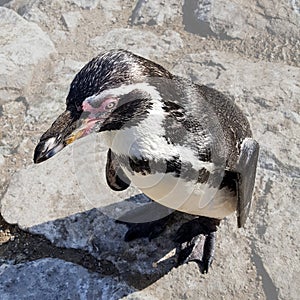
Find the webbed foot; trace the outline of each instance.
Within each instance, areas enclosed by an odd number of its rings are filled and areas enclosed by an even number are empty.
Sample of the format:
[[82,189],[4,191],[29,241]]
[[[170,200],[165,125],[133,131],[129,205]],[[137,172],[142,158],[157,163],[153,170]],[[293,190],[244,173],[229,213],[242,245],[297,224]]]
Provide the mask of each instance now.
[[134,240],[134,239],[143,238],[147,237],[150,240],[154,238],[159,236],[165,229],[168,221],[169,220],[169,216],[167,216],[159,220],[143,223],[128,223],[120,221],[117,222],[121,223],[126,224],[128,228],[128,230],[125,235],[124,239],[126,242]]
[[169,220],[172,215],[173,210],[152,201],[151,203],[144,205],[126,213],[116,221],[120,223],[127,225],[128,229],[124,239],[128,242],[138,238],[143,238],[148,237],[150,240],[160,235],[164,231]]
[[207,273],[209,268],[212,263],[214,255],[216,233],[217,227],[221,220],[204,217],[199,217],[182,225],[177,232],[174,242],[180,243],[178,259],[178,265],[192,261],[197,262],[199,266],[202,273]]

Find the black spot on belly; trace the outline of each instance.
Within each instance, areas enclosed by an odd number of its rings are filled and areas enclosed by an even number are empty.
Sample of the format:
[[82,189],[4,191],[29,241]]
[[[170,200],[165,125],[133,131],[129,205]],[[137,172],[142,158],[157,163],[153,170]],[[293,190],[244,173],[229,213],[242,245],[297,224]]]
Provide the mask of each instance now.
[[207,169],[203,168],[199,170],[199,174],[198,178],[197,183],[207,183],[208,179],[209,179],[210,173]]
[[132,171],[140,174],[145,176],[146,175],[151,174],[151,170],[149,162],[149,160],[145,159],[137,159],[129,157],[128,159],[129,163],[129,165]]
[[229,189],[231,191],[236,191],[236,174],[232,172],[226,171],[225,172],[219,171],[209,172],[207,169],[203,168],[199,170],[199,173],[197,183],[201,183],[202,184],[207,183],[209,187],[211,187],[219,189],[219,190],[225,187]]
[[178,156],[176,158],[174,155],[174,158],[166,161],[166,168],[165,173],[173,173],[174,177],[179,177],[181,173],[182,162]]

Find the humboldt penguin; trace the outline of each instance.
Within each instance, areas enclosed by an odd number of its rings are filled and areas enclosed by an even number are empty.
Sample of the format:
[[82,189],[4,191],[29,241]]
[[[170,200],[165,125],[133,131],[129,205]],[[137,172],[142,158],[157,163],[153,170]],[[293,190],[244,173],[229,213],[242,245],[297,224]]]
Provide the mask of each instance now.
[[198,262],[202,273],[207,272],[213,260],[215,239],[215,233],[221,220],[235,212],[237,216],[237,227],[243,227],[248,216],[254,186],[259,147],[258,143],[253,139],[249,124],[244,114],[231,98],[208,86],[196,84],[187,79],[174,75],[158,64],[125,50],[113,50],[102,53],[94,58],[81,69],[72,82],[66,101],[66,109],[41,137],[34,154],[34,162],[39,163],[48,159],[74,141],[92,133],[100,134],[107,149],[106,174],[107,183],[114,191],[122,191],[132,184],[138,188],[156,204],[152,221],[147,218],[145,212],[141,212],[142,217],[133,218],[125,237],[127,241],[141,237],[154,237],[163,231],[173,211],[179,211],[194,216],[191,220],[183,224],[179,229],[174,240],[178,245],[188,245],[177,255],[180,263],[194,260]]

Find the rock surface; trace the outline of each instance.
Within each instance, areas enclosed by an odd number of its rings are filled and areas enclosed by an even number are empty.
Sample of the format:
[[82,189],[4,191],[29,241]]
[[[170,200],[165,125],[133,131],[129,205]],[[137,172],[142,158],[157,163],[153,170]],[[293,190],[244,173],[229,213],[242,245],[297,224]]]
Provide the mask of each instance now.
[[99,0],[71,0],[70,2],[75,4],[80,7],[86,9],[95,9],[99,3],[101,1]]
[[177,18],[181,17],[182,9],[182,1],[175,0],[167,1],[168,0],[162,1],[157,1],[137,0],[130,19],[130,23],[133,25],[137,25],[146,24],[150,26],[157,25],[161,26],[165,24],[166,25],[173,21]]
[[91,40],[90,44],[95,48],[104,50],[124,48],[125,44],[127,49],[139,55],[147,57],[156,58],[160,57],[160,58],[168,56],[177,51],[183,48],[183,42],[181,38],[179,33],[171,30],[166,30],[162,35],[158,35],[152,32],[147,30],[135,29],[116,28],[101,36],[99,36]]
[[39,27],[26,21],[13,11],[3,7],[0,7],[0,24],[1,28],[0,37],[0,62],[1,66],[0,77],[0,97],[2,102],[14,99],[19,92],[25,92],[32,79],[34,73],[40,64],[45,63],[51,54],[55,54],[55,48],[52,42],[46,33],[42,31]]
[[106,278],[95,273],[91,274],[87,270],[80,266],[60,260],[48,258],[26,263],[15,265],[5,263],[0,266],[0,290],[2,299],[12,299],[14,294],[23,299],[52,299],[58,297],[62,299],[119,299],[133,290],[128,286],[119,283],[118,280],[108,277]]
[[80,22],[82,19],[80,12],[74,11],[76,12],[68,12],[63,14],[62,17],[64,23],[67,29],[71,31],[74,31],[80,23]]
[[248,36],[252,36],[258,38],[263,33],[268,33],[274,35],[282,35],[299,38],[299,12],[300,6],[298,1],[278,1],[260,0],[256,2],[248,2],[212,0],[186,0],[184,4],[184,10],[183,21],[187,30],[202,36],[215,36],[222,39],[244,39]]
[[[298,299],[300,263],[298,246],[300,242],[298,196],[300,187],[299,142],[300,53],[299,32],[300,13],[298,1],[197,1],[78,1],[13,0],[0,2],[1,26],[0,73],[0,121],[3,125],[0,134],[0,198],[1,214],[10,225],[0,218],[0,294],[9,299],[20,296],[36,299],[61,298],[142,299]],[[112,192],[105,183],[104,170],[105,152],[100,135],[84,139],[67,148],[52,159],[40,165],[32,165],[32,153],[38,139],[63,109],[70,82],[81,67],[100,51],[113,48],[125,48],[156,61],[174,73],[216,88],[234,97],[249,119],[255,137],[261,145],[258,173],[250,218],[245,229],[237,229],[235,215],[224,220],[218,232],[215,260],[209,273],[203,276],[194,262],[176,268],[176,256],[172,239],[176,230],[184,220],[178,215],[172,221],[172,225],[159,237],[152,240],[143,239],[129,243],[123,241],[127,226],[114,222],[123,212],[148,204],[147,199],[133,187],[122,193]]]

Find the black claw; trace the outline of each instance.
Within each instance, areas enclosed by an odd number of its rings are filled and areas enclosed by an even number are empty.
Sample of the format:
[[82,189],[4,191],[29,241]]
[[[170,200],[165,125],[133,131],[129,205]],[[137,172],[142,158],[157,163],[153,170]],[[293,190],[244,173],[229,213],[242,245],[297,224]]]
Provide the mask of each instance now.
[[183,264],[187,262],[187,260],[192,252],[195,245],[196,244],[189,244],[185,246],[187,247],[182,247],[179,251],[177,262],[177,264],[178,266]]
[[209,268],[213,262],[216,233],[215,232],[220,221],[219,220],[201,217],[186,223],[182,225],[178,231],[176,236],[175,241],[181,244],[178,256],[178,264],[186,263],[192,261],[196,262],[199,266],[201,273],[207,273]]
[[203,254],[202,259],[204,267],[204,273],[207,273],[208,269],[211,265],[214,257],[215,245],[216,234],[215,232],[211,232],[206,236],[203,250]]

